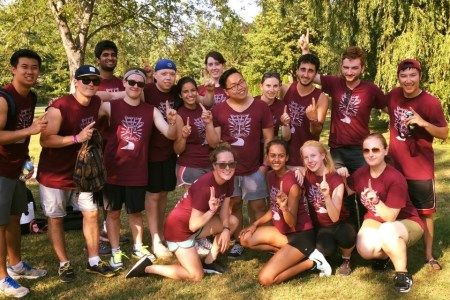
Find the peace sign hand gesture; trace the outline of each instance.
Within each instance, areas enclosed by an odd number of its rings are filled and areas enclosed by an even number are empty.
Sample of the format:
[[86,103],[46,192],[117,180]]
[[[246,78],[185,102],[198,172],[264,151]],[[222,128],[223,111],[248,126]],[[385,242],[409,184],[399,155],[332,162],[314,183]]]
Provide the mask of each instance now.
[[208,202],[209,206],[209,210],[214,213],[217,211],[221,204],[219,199],[215,197],[215,188],[212,186],[210,186],[210,198]]
[[167,121],[169,124],[170,125],[175,125],[176,121],[177,114],[176,110],[172,109],[170,105],[168,100],[167,99],[165,104],[166,108],[166,115]]
[[191,128],[189,118],[188,116],[186,120],[186,125],[183,126],[182,131],[182,138],[187,139],[191,133]]
[[279,190],[276,196],[276,202],[281,210],[283,211],[287,209],[288,207],[288,197],[283,191],[283,181],[280,181],[280,185]]

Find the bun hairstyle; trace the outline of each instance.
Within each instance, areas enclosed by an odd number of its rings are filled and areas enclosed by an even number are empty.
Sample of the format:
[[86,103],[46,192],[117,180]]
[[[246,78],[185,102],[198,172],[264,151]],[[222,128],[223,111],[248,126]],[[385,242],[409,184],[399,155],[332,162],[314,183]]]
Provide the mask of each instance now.
[[227,142],[221,142],[210,152],[209,156],[210,162],[213,164],[217,162],[217,157],[220,153],[224,152],[228,152],[232,153],[233,156],[236,161],[236,154],[235,152]]
[[302,152],[304,148],[309,147],[314,147],[318,149],[321,154],[325,154],[324,162],[325,166],[329,172],[335,172],[335,165],[333,160],[329,152],[326,148],[321,142],[313,140],[308,140],[310,141],[306,141],[300,149],[300,156],[302,156]]

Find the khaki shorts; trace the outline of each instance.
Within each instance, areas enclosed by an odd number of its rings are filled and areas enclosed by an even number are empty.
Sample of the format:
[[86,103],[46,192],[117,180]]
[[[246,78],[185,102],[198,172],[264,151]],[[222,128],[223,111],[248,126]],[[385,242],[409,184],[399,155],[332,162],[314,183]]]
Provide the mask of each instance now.
[[406,243],[407,247],[409,247],[413,245],[421,238],[423,234],[423,230],[421,226],[416,222],[408,219],[404,219],[402,220],[398,220],[398,222],[402,223],[405,227],[407,229],[408,235],[408,240]]

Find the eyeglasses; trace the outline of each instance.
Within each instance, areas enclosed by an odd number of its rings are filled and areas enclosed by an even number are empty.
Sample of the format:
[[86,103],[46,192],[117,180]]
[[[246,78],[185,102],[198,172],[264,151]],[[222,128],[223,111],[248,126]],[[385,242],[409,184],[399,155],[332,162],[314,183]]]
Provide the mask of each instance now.
[[226,169],[227,167],[231,169],[232,169],[236,168],[237,164],[238,163],[234,161],[232,162],[219,162],[213,163],[221,169]]
[[364,148],[363,151],[364,154],[369,154],[371,152],[375,154],[377,154],[381,152],[381,149],[379,148]]
[[246,86],[246,84],[245,80],[241,79],[239,82],[227,88],[224,89],[229,90],[237,91],[237,90],[240,86],[241,88]]
[[80,77],[82,78],[78,78],[78,80],[81,80],[84,85],[87,85],[91,83],[92,82],[94,86],[99,86],[101,81],[100,78]]
[[136,84],[139,88],[143,88],[145,87],[145,83],[141,81],[130,80],[126,80],[127,82],[130,86],[135,86]]

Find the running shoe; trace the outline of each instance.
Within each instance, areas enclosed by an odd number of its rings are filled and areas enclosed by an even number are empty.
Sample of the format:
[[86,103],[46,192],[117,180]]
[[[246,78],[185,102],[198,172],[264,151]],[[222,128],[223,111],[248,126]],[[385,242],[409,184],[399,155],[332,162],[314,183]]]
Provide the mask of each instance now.
[[1,282],[0,283],[0,294],[2,294],[8,297],[12,297],[19,298],[23,297],[29,293],[29,289],[25,287],[22,286],[12,278],[8,276]]
[[409,273],[405,272],[396,272],[395,276],[394,277],[394,283],[395,289],[399,292],[405,293],[409,292],[413,284],[412,276]]
[[44,276],[47,274],[47,270],[34,268],[26,262],[22,260],[22,268],[19,270],[14,270],[11,265],[7,267],[7,272],[9,276],[16,280],[19,279],[23,278],[28,279],[36,279]]
[[126,275],[125,278],[141,277],[146,276],[145,268],[152,265],[152,263],[149,257],[145,256],[144,256],[134,265]]

